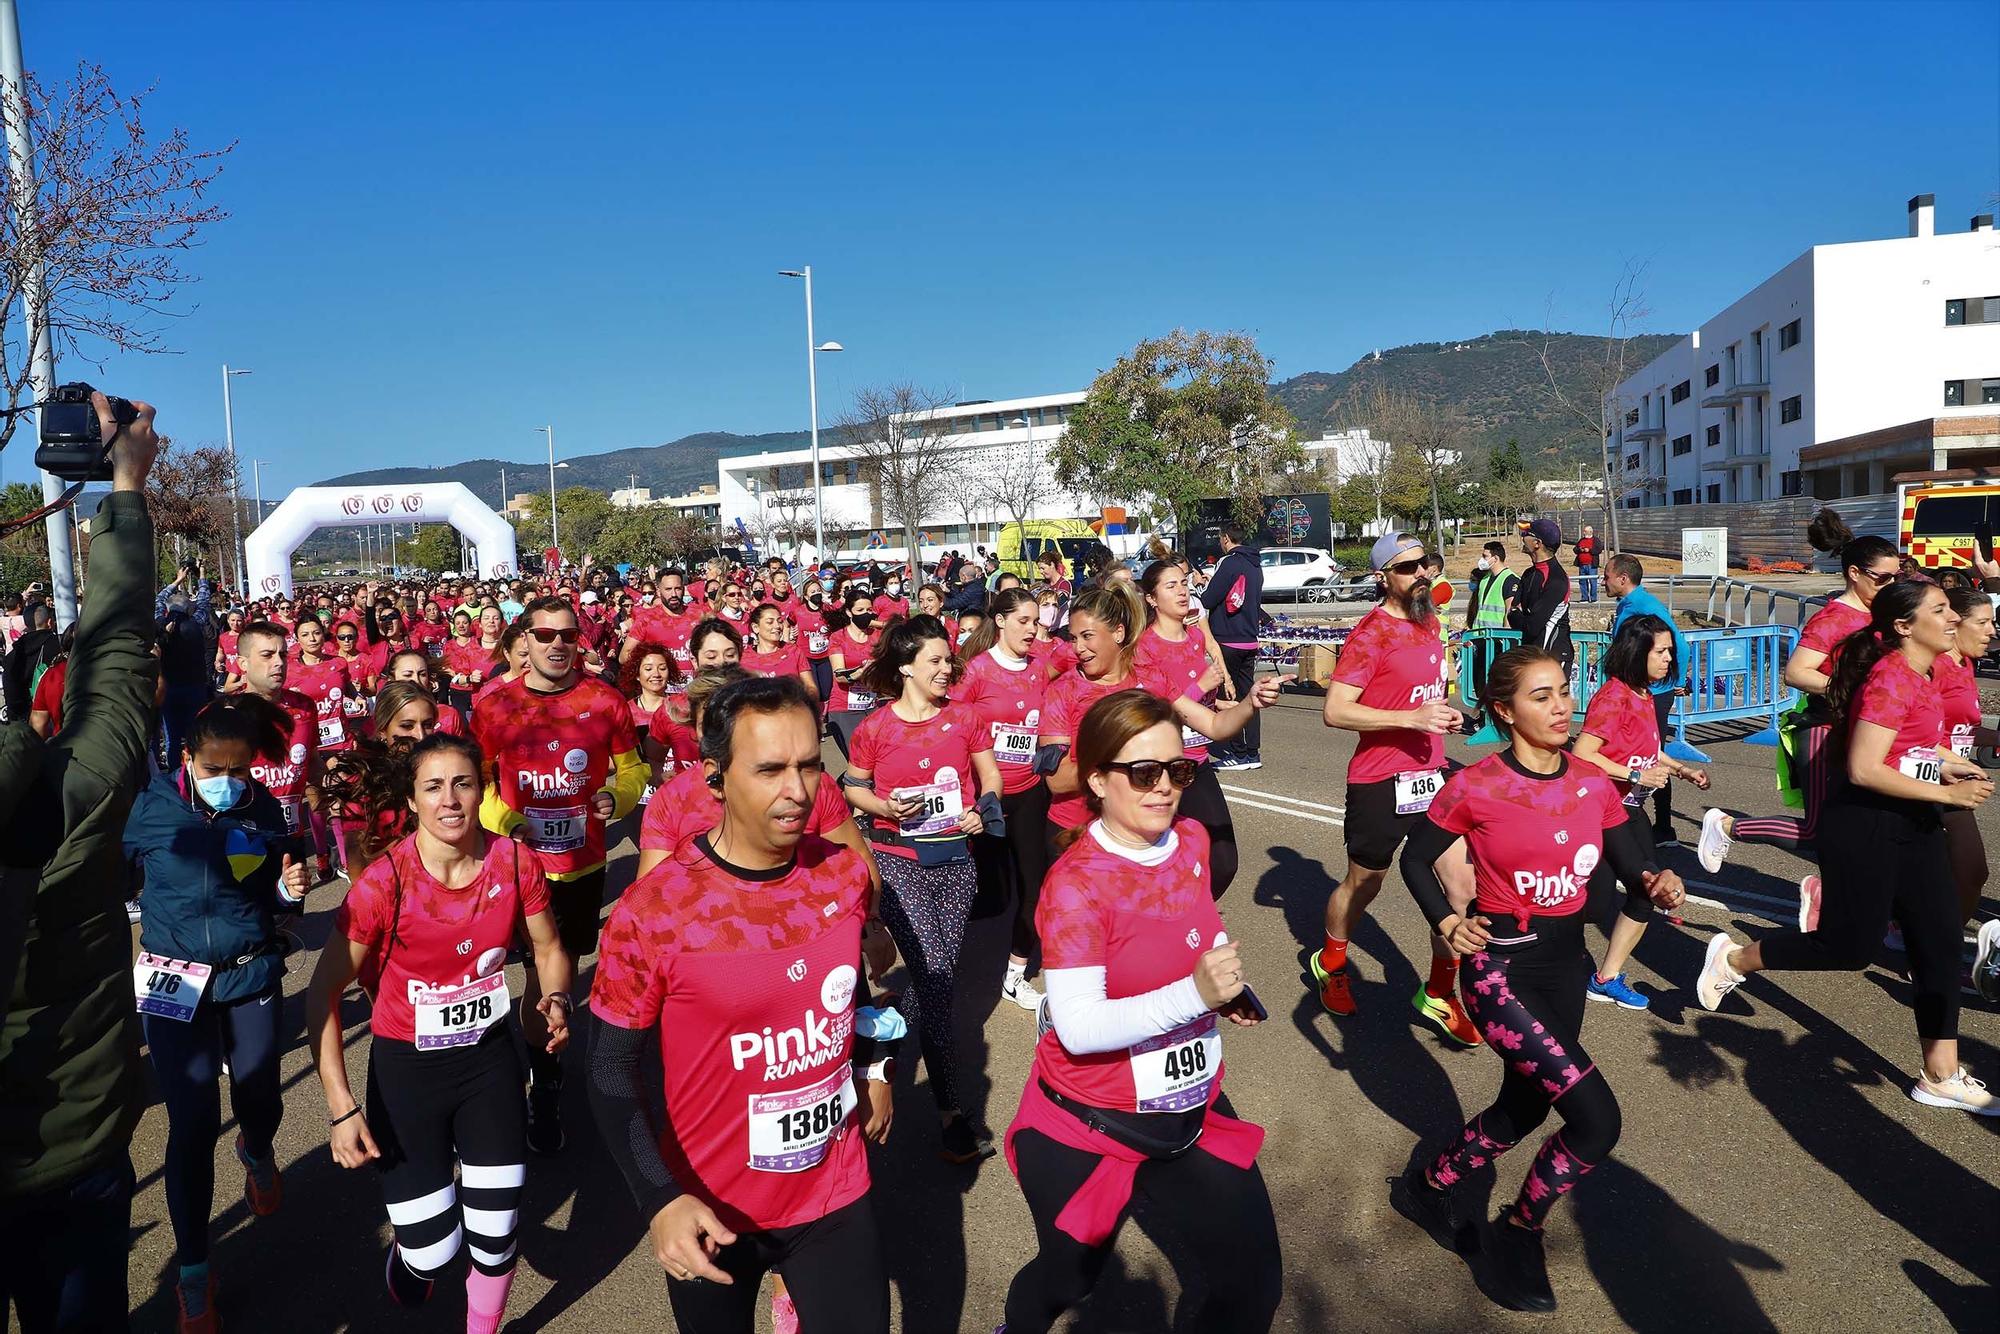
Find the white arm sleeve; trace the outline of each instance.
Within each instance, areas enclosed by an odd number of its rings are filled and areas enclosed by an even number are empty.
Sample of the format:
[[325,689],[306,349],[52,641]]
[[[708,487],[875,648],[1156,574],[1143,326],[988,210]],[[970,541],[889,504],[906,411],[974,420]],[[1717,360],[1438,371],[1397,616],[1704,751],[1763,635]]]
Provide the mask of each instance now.
[[1130,998],[1106,999],[1106,971],[1102,966],[1045,970],[1043,977],[1050,1019],[1064,1048],[1072,1054],[1085,1055],[1121,1050],[1166,1033],[1208,1013],[1191,976]]

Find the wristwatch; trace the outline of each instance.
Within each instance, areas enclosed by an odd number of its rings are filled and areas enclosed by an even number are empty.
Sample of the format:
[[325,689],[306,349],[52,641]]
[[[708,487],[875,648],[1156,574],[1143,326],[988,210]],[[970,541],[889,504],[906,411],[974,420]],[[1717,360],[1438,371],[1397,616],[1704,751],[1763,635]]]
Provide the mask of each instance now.
[[1628,770],[1628,782],[1635,786],[1640,783],[1641,771],[1638,767],[1633,767]]
[[863,1068],[863,1076],[868,1081],[888,1084],[893,1081],[895,1070],[895,1057],[885,1057]]

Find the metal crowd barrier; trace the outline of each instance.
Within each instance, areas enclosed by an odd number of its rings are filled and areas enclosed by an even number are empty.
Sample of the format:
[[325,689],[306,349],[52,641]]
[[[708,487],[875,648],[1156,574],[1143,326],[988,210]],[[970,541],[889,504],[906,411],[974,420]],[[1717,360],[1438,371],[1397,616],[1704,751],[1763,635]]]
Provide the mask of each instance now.
[[[1458,695],[1463,706],[1480,708],[1486,714],[1481,726],[1466,742],[1473,745],[1499,744],[1503,739],[1490,712],[1483,709],[1480,689],[1495,658],[1522,643],[1521,632],[1513,630],[1476,630],[1466,632],[1458,642]],[[1577,719],[1586,711],[1591,697],[1602,684],[1602,663],[1612,638],[1608,632],[1572,630],[1570,636],[1574,652],[1570,681]]]
[[1795,592],[1731,578],[1670,575],[1658,580],[1647,580],[1647,588],[1665,583],[1665,602],[1670,610],[1682,610],[1724,627],[1789,624],[1796,631],[1827,601],[1826,596]]
[[1687,681],[1691,694],[1676,698],[1669,720],[1675,733],[1667,745],[1669,755],[1688,762],[1706,762],[1707,756],[1686,741],[1687,728],[1710,723],[1766,720],[1768,725],[1743,740],[1753,744],[1776,746],[1780,716],[1797,705],[1798,691],[1783,684],[1783,666],[1798,641],[1798,629],[1782,625],[1762,625],[1686,631],[1690,660]]

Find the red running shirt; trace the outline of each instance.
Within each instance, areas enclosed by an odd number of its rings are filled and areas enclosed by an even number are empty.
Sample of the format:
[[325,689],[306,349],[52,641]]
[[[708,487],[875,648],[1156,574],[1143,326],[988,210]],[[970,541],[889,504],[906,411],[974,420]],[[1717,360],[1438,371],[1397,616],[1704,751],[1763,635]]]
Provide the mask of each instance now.
[[[1209,836],[1198,822],[1182,817],[1173,824],[1176,847],[1161,866],[1145,866],[1108,850],[1088,831],[1060,857],[1048,873],[1036,914],[1046,969],[1104,968],[1107,1000],[1142,995],[1189,977],[1202,954],[1217,945],[1224,929],[1208,883]],[[1217,1018],[1212,1013],[1126,1050],[1079,1055],[1068,1052],[1051,1026],[1041,1033],[1035,1055],[1037,1073],[1057,1092],[1091,1106],[1125,1112],[1185,1112],[1211,1101],[1222,1074]]]
[[451,684],[460,689],[473,689],[472,677],[477,676],[482,680],[492,673],[496,650],[485,648],[475,639],[463,641],[454,639],[445,645],[442,659]]
[[1047,640],[1032,640],[1028,651],[1029,660],[1042,669],[1052,678],[1075,669],[1077,665],[1077,658],[1074,646],[1070,639],[1052,638]]
[[218,635],[218,649],[223,661],[223,669],[226,674],[240,677],[242,665],[237,654],[240,632],[225,630]]
[[[871,629],[863,640],[857,642],[846,628],[833,634],[829,654],[838,653],[847,669],[861,668],[873,658],[880,641],[880,629]],[[858,685],[851,688],[836,676],[829,705],[829,712],[865,712],[876,707],[880,700],[875,694]]]
[[803,646],[807,657],[811,662],[828,658],[831,646],[831,637],[826,619],[821,613],[800,602],[791,616],[799,632],[797,643]]
[[[958,823],[954,810],[961,814],[976,802],[977,784],[971,756],[992,750],[992,738],[973,711],[955,703],[949,703],[923,723],[910,723],[896,714],[892,705],[874,711],[856,729],[850,744],[850,767],[872,774],[872,792],[886,800],[898,789],[926,789],[944,805],[932,818],[940,825]],[[913,848],[885,842],[875,836],[893,827],[870,819],[870,834],[879,851],[909,858],[917,856]],[[912,825],[905,832],[918,832]]]
[[[1134,656],[1134,666],[1144,689],[1169,701],[1184,697],[1206,703],[1213,695],[1194,688],[1210,665],[1199,630],[1189,629],[1180,642],[1171,641],[1159,634],[1156,625],[1148,625],[1140,636]],[[1182,726],[1182,744],[1185,755],[1205,763],[1209,753],[1209,739],[1190,727]]]
[[[1603,755],[1626,769],[1649,770],[1658,763],[1662,745],[1651,695],[1643,695],[1622,681],[1607,678],[1593,696],[1580,730],[1601,739]],[[1634,785],[1623,779],[1612,780],[1623,801],[1636,805]]]
[[489,836],[481,876],[461,889],[448,888],[424,867],[413,833],[397,842],[360,874],[336,913],[336,930],[370,950],[359,979],[375,1001],[371,1025],[374,1035],[404,1042],[416,1041],[412,992],[419,988],[456,987],[500,971],[527,918],[550,909],[549,888],[538,856],[511,839]]
[[[1377,607],[1368,612],[1343,644],[1330,680],[1335,683],[1360,687],[1359,703],[1369,708],[1403,712],[1446,699],[1446,653],[1435,626],[1420,626]],[[1347,781],[1350,785],[1376,782],[1443,766],[1445,750],[1444,737],[1413,729],[1396,729],[1358,733],[1356,749],[1348,766]]]
[[318,714],[314,702],[296,690],[288,687],[277,694],[273,700],[287,716],[287,752],[282,762],[254,759],[250,775],[265,786],[283,807],[289,832],[299,831],[302,804],[315,751],[318,747]]
[[951,696],[962,706],[972,711],[987,728],[1001,776],[1003,793],[1010,795],[1030,789],[1041,779],[1033,768],[1048,684],[1041,668],[1030,659],[1017,668],[1003,663],[992,649],[972,659]]
[[1838,655],[1839,641],[1870,624],[1870,613],[1838,600],[1827,603],[1809,619],[1801,631],[1798,647],[1814,649],[1827,656],[1820,670],[1830,675]]
[[1598,769],[1564,760],[1564,769],[1547,778],[1525,775],[1506,764],[1503,751],[1453,773],[1431,805],[1427,815],[1441,829],[1465,837],[1475,871],[1477,910],[1494,918],[1513,917],[1525,932],[1530,916],[1569,916],[1585,907],[1587,880],[1603,858],[1603,832],[1623,823],[1628,815],[1611,780]]
[[[1053,680],[1047,688],[1041,736],[1041,744],[1059,743],[1073,745],[1080,724],[1090,707],[1099,700],[1120,690],[1140,687],[1139,678],[1129,675],[1118,681],[1092,681],[1079,671],[1072,671]],[[1048,820],[1054,828],[1074,828],[1086,823],[1091,817],[1083,789],[1075,794],[1052,797]]]
[[[660,789],[646,809],[637,845],[643,850],[681,851],[700,834],[718,827],[722,808],[719,796],[709,788],[701,771],[697,768],[682,771]],[[848,818],[851,813],[835,779],[822,770],[804,832],[821,838]]]
[[794,676],[809,671],[804,650],[798,642],[781,645],[777,650],[768,653],[752,649],[746,645],[740,656],[740,665],[754,676],[765,677]]
[[1934,755],[1946,737],[1945,716],[1933,678],[1918,673],[1899,650],[1885,654],[1869,672],[1854,708],[1854,720],[1879,725],[1895,733],[1884,762],[1887,767],[1930,782],[1940,781],[1934,766],[1925,767],[1924,760]]
[[638,748],[627,700],[596,678],[581,675],[566,689],[549,695],[530,690],[525,677],[503,685],[474,711],[473,734],[484,752],[493,782],[504,805],[526,817],[528,844],[541,854],[550,874],[558,877],[586,873],[605,862],[605,825],[591,812],[593,796],[610,785],[614,758]]
[[1974,669],[1971,663],[1960,663],[1948,655],[1941,654],[1933,661],[1932,678],[1947,730],[1946,744],[1962,758],[1972,758],[1976,742],[1976,733],[1982,721],[1981,706]]
[[767,1230],[812,1222],[862,1197],[870,1184],[864,1142],[850,1113],[857,1104],[851,1062],[860,937],[871,882],[863,859],[851,851],[809,836],[800,842],[793,865],[753,880],[717,863],[696,847],[661,864],[623,893],[604,929],[590,1003],[598,1020],[628,1029],[658,1028],[667,1112],[658,1147],[678,1184],[710,1206],[731,1230]]
[[310,667],[294,658],[287,674],[287,689],[311,700],[315,707],[318,749],[327,753],[350,749],[352,744],[345,719],[345,702],[357,693],[346,663],[336,657],[324,657]]

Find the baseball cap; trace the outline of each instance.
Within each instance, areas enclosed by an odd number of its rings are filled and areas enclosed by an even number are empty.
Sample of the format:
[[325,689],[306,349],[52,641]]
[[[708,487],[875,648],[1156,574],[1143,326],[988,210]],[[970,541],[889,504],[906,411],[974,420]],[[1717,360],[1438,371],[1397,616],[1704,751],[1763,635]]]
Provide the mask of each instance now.
[[1400,555],[1408,551],[1421,549],[1423,544],[1420,539],[1408,533],[1390,532],[1383,535],[1374,543],[1370,553],[1371,569],[1378,571],[1386,569]]
[[1561,545],[1561,535],[1559,525],[1552,519],[1543,517],[1522,524],[1523,531],[1533,536],[1545,547],[1553,551]]
[[580,600],[582,604],[588,605],[597,603],[599,599],[595,591],[585,591],[581,596]]

